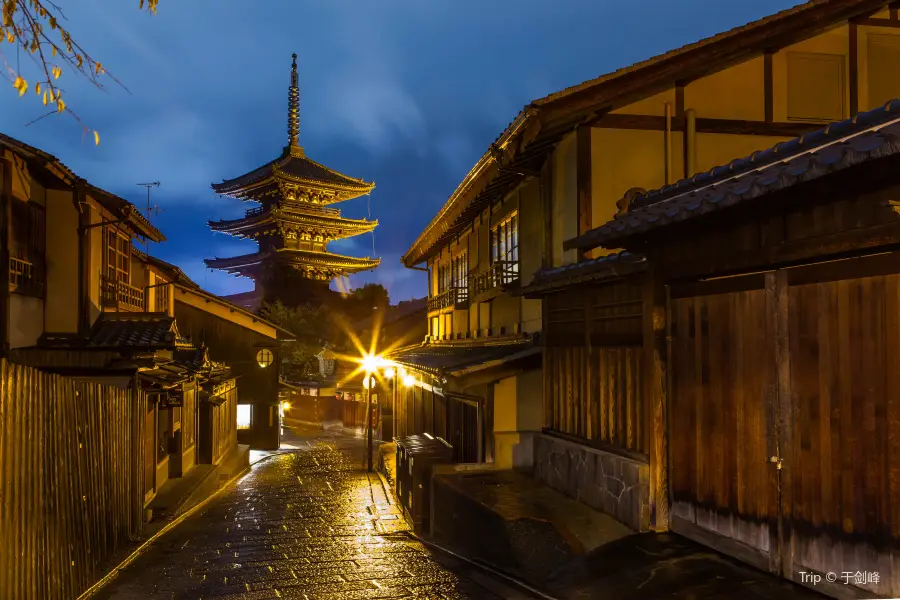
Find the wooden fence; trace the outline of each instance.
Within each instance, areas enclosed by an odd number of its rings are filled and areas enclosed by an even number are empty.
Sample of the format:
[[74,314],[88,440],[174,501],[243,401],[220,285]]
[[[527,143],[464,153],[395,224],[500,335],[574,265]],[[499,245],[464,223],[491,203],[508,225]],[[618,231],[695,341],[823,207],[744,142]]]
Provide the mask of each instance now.
[[0,361],[0,597],[18,599],[70,599],[76,597],[97,579],[98,567],[141,530],[143,501],[141,465],[143,403],[134,390],[74,381],[4,361]]
[[[491,448],[491,441],[482,439],[489,433],[478,419],[478,409],[476,403],[442,395],[418,386],[400,388],[397,392],[397,398],[392,417],[396,425],[395,436],[399,438],[411,435],[427,433],[443,439],[453,447],[453,461],[459,463],[470,463],[479,461],[479,445],[484,443],[486,451]],[[486,423],[492,422],[490,416],[485,415]]]
[[642,394],[642,332],[643,314],[642,294],[643,276],[638,275],[574,291],[570,290],[548,296],[545,301],[544,391],[545,428],[592,442],[646,455],[649,451],[648,408]]

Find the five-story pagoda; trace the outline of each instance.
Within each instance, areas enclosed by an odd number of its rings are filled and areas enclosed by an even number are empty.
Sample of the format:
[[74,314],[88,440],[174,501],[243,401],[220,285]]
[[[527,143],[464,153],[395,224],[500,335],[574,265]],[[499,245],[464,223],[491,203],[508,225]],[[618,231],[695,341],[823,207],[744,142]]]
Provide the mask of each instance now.
[[255,292],[241,295],[245,304],[280,300],[289,305],[324,301],[331,279],[378,267],[380,259],[351,257],[327,252],[328,241],[355,236],[373,230],[378,222],[342,218],[339,210],[329,205],[369,193],[375,185],[345,176],[307,158],[299,142],[299,97],[296,58],[294,53],[289,92],[288,121],[289,144],[280,157],[247,174],[211,186],[216,193],[260,205],[247,210],[244,219],[209,221],[212,230],[256,240],[259,247],[256,253],[228,258],[205,259],[206,266],[251,278],[255,283]]

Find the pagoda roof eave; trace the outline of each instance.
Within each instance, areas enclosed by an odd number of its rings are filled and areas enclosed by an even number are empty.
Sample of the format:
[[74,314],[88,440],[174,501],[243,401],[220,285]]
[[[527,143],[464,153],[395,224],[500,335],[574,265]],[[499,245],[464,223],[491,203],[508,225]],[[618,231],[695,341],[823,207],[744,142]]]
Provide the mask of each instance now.
[[260,252],[228,258],[203,259],[208,268],[231,271],[251,269],[273,259],[279,262],[290,264],[322,266],[349,272],[354,272],[373,269],[380,265],[381,258],[355,257],[319,251],[292,249],[279,249],[274,252]]
[[284,181],[322,190],[342,192],[340,200],[350,199],[371,192],[375,184],[346,176],[306,157],[301,149],[291,148],[290,151],[252,171],[240,176],[210,185],[215,193],[243,199],[254,190],[279,181]]
[[292,264],[315,264],[334,267],[346,270],[364,270],[373,269],[380,265],[380,258],[356,257],[327,252],[281,248],[274,253],[276,258],[281,262]]
[[348,219],[336,217],[279,212],[275,214],[265,212],[247,217],[229,220],[208,221],[208,226],[214,231],[232,234],[240,234],[247,230],[268,225],[274,225],[282,221],[302,227],[308,227],[314,229],[328,229],[336,232],[332,239],[340,239],[366,233],[375,229],[378,224],[378,220],[354,219]]

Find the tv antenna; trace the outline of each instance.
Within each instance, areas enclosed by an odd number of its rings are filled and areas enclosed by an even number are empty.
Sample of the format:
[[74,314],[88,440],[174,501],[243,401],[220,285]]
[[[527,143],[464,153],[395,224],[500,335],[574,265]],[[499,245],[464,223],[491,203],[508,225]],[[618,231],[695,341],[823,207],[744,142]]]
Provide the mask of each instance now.
[[[147,205],[145,210],[147,214],[148,221],[152,223],[152,215],[158,215],[165,210],[161,209],[158,204],[151,204],[151,188],[160,186],[161,185],[159,181],[147,183],[139,183],[136,185],[147,188]],[[145,239],[145,252],[149,257],[149,239]]]

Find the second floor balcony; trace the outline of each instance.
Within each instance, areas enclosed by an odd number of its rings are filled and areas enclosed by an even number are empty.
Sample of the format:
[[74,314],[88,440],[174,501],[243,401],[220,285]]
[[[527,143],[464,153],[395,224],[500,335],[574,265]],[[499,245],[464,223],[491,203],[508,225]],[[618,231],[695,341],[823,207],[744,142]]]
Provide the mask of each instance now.
[[518,282],[519,278],[519,265],[517,261],[494,261],[487,270],[470,277],[470,297],[474,297],[489,291]]
[[21,294],[43,297],[44,293],[44,275],[43,260],[35,257],[27,258],[18,257],[14,255],[9,259],[9,291]]
[[105,275],[101,275],[101,303],[103,307],[118,310],[132,312],[140,312],[145,310],[145,293],[143,289],[136,287],[124,282],[113,279]]
[[452,287],[447,290],[429,298],[428,301],[428,312],[435,312],[447,308],[466,308],[468,299],[468,289],[465,287]]

